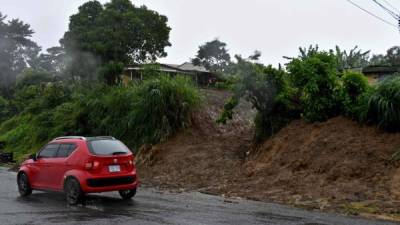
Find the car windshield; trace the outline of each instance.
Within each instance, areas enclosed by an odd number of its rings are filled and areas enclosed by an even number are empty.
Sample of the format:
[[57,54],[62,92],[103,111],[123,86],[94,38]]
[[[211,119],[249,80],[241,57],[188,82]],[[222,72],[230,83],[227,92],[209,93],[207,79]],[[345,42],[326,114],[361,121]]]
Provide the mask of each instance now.
[[128,154],[130,151],[123,143],[117,140],[108,140],[98,139],[96,140],[92,140],[88,142],[88,147],[92,154],[99,155],[113,155],[124,154]]

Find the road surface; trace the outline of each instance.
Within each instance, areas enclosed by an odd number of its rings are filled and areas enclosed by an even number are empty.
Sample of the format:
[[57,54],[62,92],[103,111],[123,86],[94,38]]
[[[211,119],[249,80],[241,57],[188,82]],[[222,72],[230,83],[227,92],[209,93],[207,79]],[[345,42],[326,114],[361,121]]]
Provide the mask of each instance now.
[[48,193],[36,191],[30,196],[26,198],[20,198],[16,189],[15,172],[9,172],[4,168],[0,168],[0,225],[17,224],[41,225],[52,224],[75,224],[96,225],[109,224],[113,225],[122,224],[154,225],[163,224],[182,224],[187,225],[216,224],[226,225],[235,224],[249,224],[253,225],[262,224],[305,225],[391,225],[396,223],[360,219],[322,213],[310,212],[279,205],[245,200],[227,200],[221,197],[207,195],[199,193],[162,193],[152,188],[140,188],[134,200],[122,201],[117,193],[98,194],[89,196],[85,205],[75,206],[68,206],[65,201],[63,195],[58,193]]

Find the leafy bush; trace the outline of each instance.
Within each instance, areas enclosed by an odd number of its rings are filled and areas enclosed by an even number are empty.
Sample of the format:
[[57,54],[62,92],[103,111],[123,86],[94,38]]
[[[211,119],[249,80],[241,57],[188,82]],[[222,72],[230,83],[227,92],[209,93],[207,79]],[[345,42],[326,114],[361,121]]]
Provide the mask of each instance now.
[[[239,82],[240,78],[236,75],[219,73],[218,76],[218,81],[213,84],[212,87],[213,87],[220,90],[232,90],[234,89],[237,82]],[[231,65],[232,67],[232,64]]]
[[369,86],[367,78],[363,74],[355,72],[347,71],[343,75],[341,79],[342,83],[343,99],[344,114],[349,117],[354,119],[361,120],[365,115],[366,107],[371,87]]
[[400,131],[400,76],[395,76],[391,78],[388,78],[378,84],[376,90],[371,96],[368,103],[367,117],[367,121],[377,123],[379,127],[389,131]]
[[302,51],[302,53],[299,57],[291,59],[291,60],[287,65],[287,69],[289,72],[289,78],[292,86],[296,91],[298,96],[300,96],[301,104],[303,108],[303,116],[308,122],[324,121],[341,113],[341,107],[339,85],[337,68],[336,63],[336,56],[331,52],[318,51],[317,49],[312,49],[308,52]]

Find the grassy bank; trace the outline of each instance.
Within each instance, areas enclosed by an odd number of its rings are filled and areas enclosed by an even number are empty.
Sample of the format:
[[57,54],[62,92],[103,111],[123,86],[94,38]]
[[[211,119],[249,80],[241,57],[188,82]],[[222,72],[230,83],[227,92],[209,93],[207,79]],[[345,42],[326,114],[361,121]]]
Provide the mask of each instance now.
[[23,156],[36,151],[44,144],[56,136],[73,135],[93,136],[98,135],[111,135],[123,141],[135,150],[145,143],[153,144],[161,142],[180,129],[190,124],[190,114],[196,107],[200,100],[198,91],[189,80],[182,77],[170,78],[165,75],[157,78],[125,86],[85,85],[68,85],[61,83],[50,83],[25,87],[17,92],[13,98],[9,100],[8,107],[12,114],[2,121],[0,125],[0,140],[6,143],[5,150],[15,153],[16,158],[20,160]]

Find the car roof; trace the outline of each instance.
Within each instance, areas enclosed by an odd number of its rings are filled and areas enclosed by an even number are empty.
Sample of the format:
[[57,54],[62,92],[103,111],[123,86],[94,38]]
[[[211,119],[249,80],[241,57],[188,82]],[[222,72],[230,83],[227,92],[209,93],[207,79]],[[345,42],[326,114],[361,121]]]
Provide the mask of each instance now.
[[63,137],[58,137],[53,139],[52,142],[55,141],[72,140],[70,139],[75,140],[89,141],[98,140],[118,140],[111,136],[97,136],[93,137],[75,136],[61,136]]

